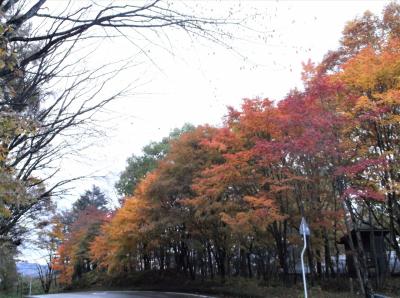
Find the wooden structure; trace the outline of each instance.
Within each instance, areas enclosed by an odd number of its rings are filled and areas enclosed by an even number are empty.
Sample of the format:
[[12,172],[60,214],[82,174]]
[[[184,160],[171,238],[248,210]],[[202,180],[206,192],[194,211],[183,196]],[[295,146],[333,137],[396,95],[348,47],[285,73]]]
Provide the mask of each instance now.
[[[357,250],[359,246],[357,239],[356,231],[360,232],[362,243],[366,258],[369,275],[370,277],[374,277],[375,281],[375,286],[378,288],[382,286],[385,277],[388,273],[388,263],[385,240],[385,235],[390,232],[367,224],[362,224],[357,227],[357,230],[353,229],[351,232],[351,237],[353,241],[355,249]],[[345,235],[340,240],[339,244],[344,244],[346,253],[346,265],[350,276],[356,278],[356,273],[353,256],[353,253],[350,247],[350,240],[349,235]]]

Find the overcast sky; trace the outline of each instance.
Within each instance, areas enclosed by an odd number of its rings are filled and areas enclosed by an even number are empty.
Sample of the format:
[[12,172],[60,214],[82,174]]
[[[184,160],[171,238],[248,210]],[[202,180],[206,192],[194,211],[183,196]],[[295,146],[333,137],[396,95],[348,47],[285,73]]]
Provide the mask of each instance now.
[[[104,112],[96,115],[99,125],[106,130],[107,136],[99,137],[93,141],[93,146],[80,152],[80,156],[63,160],[59,177],[73,177],[85,175],[94,175],[98,178],[90,178],[71,184],[70,194],[57,203],[62,208],[67,208],[86,189],[91,188],[92,183],[98,185],[114,200],[118,198],[114,186],[120,172],[124,170],[127,158],[133,154],[140,154],[141,148],[151,141],[158,141],[176,127],[181,127],[184,123],[220,125],[227,106],[239,107],[243,98],[266,97],[277,101],[281,99],[293,88],[301,88],[301,64],[309,59],[318,62],[328,50],[337,48],[339,39],[345,23],[361,15],[368,10],[379,15],[388,1],[218,1],[185,1],[190,6],[200,3],[206,9],[222,14],[230,8],[237,12],[239,16],[251,16],[257,13],[257,17],[247,23],[254,31],[235,30],[235,41],[229,41],[235,50],[229,50],[221,46],[197,39],[190,39],[186,34],[168,30],[168,39],[164,38],[150,42],[132,37],[139,47],[133,45],[132,40],[124,39],[105,40],[87,62],[94,67],[107,61],[135,57],[135,61],[138,65],[124,72],[109,82],[106,92],[113,93],[130,84],[135,88],[131,94],[108,105]],[[25,255],[28,259],[35,260],[30,251],[30,257]],[[53,0],[53,3],[60,3],[60,0]]]

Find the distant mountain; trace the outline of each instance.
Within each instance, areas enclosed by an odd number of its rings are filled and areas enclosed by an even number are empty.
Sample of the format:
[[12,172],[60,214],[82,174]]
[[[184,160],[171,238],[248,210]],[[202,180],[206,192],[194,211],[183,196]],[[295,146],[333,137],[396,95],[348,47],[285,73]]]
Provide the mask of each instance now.
[[37,277],[38,275],[38,271],[37,267],[38,265],[43,267],[44,270],[45,268],[45,266],[37,264],[38,263],[19,262],[17,262],[17,270],[20,275],[25,276]]

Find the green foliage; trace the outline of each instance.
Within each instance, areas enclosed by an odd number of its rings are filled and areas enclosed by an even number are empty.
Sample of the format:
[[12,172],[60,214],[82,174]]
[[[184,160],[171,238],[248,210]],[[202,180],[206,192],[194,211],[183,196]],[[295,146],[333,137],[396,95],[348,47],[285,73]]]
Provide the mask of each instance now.
[[84,210],[88,208],[89,207],[94,207],[97,209],[105,211],[107,210],[106,206],[108,202],[108,201],[105,195],[100,189],[98,186],[93,185],[91,190],[86,190],[84,194],[80,196],[80,198],[76,201],[73,204],[72,210],[74,214],[78,214],[79,212]]
[[[0,290],[0,298],[17,298],[26,297],[29,293],[30,286],[32,295],[38,295],[45,294],[41,286],[41,283],[39,279],[26,276],[19,276],[16,280],[11,289],[5,290]],[[58,287],[53,287],[51,293],[56,293],[62,289]]]
[[0,239],[0,291],[8,290],[12,288],[17,279],[17,275],[16,266],[14,258],[16,254],[16,250],[15,246],[8,242],[3,242],[2,243]]
[[17,205],[19,209],[22,208],[28,204],[32,203],[32,197],[29,193],[28,189],[31,182],[35,183],[32,178],[28,181],[22,181],[15,177],[15,169],[8,166],[9,160],[9,144],[14,137],[19,136],[27,136],[35,130],[35,125],[29,120],[19,116],[15,113],[10,112],[6,112],[0,109],[0,231],[2,225],[5,225],[7,221],[13,214],[9,211]]
[[115,185],[116,188],[119,194],[123,196],[132,196],[138,184],[146,175],[157,167],[157,163],[166,156],[169,150],[171,141],[176,139],[184,133],[194,130],[195,127],[191,124],[186,123],[182,128],[176,128],[170,133],[168,137],[163,138],[160,142],[152,142],[141,149],[143,150],[143,155],[139,156],[133,155],[128,158],[126,168],[120,175],[119,181]]
[[157,161],[158,159],[152,156],[139,156],[133,155],[127,159],[127,165],[125,169],[120,175],[119,181],[115,185],[117,190],[120,195],[127,196],[133,195],[135,189],[138,184],[145,176],[149,172],[156,168]]

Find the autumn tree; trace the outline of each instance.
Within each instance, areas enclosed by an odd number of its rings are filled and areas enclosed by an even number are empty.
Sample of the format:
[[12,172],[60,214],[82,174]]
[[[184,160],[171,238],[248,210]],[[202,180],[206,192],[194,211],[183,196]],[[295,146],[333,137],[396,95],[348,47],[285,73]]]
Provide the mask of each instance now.
[[55,263],[57,259],[57,250],[59,246],[64,238],[63,231],[63,225],[59,216],[55,216],[49,220],[45,220],[39,223],[37,227],[39,230],[37,239],[36,243],[37,247],[43,251],[44,255],[45,265],[37,265],[37,272],[39,277],[40,283],[44,293],[49,293],[50,289],[56,282],[56,268]]
[[[264,172],[257,165],[257,158],[253,151],[256,141],[262,137],[274,134],[273,114],[275,109],[269,100],[245,100],[241,112],[231,109],[226,121],[226,127],[220,129],[210,141],[204,140],[203,145],[218,151],[221,158],[202,171],[201,175],[194,181],[193,188],[196,192],[195,199],[185,202],[196,210],[195,214],[202,225],[207,227],[214,236],[210,238],[214,243],[217,259],[223,270],[230,271],[230,265],[225,269],[226,259],[236,259],[236,274],[251,277],[253,273],[251,255],[257,253],[260,243],[258,239],[263,237],[269,225],[274,222],[283,219],[275,203],[263,187]],[[212,238],[219,234],[223,239]],[[224,247],[217,247],[225,242]]]
[[[105,196],[98,187],[93,186],[91,190],[87,190],[74,204],[70,213],[71,221],[64,221],[61,215],[55,215],[54,220],[59,224],[55,225],[51,235],[57,233],[58,237],[57,244],[57,255],[52,263],[56,271],[60,271],[60,282],[64,284],[68,284],[75,280],[79,280],[84,272],[88,272],[94,269],[89,252],[89,247],[94,238],[98,235],[100,227],[107,218],[108,210],[105,205],[108,202]],[[59,235],[59,231],[63,231],[62,236]]]
[[8,242],[0,242],[0,280],[1,278],[0,285],[0,290],[8,290],[12,288],[15,280],[17,277],[17,273],[16,264],[14,259],[17,254],[16,247]]
[[[319,77],[327,77],[331,83],[342,85],[337,97],[337,109],[346,120],[346,124],[339,131],[341,141],[340,148],[341,154],[336,173],[336,189],[343,200],[349,224],[348,233],[350,229],[358,231],[358,227],[361,223],[380,227],[390,231],[389,243],[398,256],[399,254],[397,234],[399,235],[396,223],[398,204],[398,162],[396,158],[398,147],[399,102],[398,97],[398,72],[399,58],[398,54],[399,42],[399,33],[397,24],[399,19],[399,4],[391,3],[384,10],[381,18],[368,12],[362,17],[349,22],[344,31],[341,46],[338,50],[329,54],[319,67],[317,72]],[[362,245],[358,245],[357,255],[359,266],[358,271],[362,290],[368,295],[373,291],[371,286],[366,255]],[[382,281],[376,273],[375,278],[375,286],[380,288]],[[357,231],[358,243],[360,243],[360,235]],[[332,64],[338,65],[333,69]]]
[[152,201],[145,197],[147,191],[146,186],[149,182],[153,180],[153,175],[149,174],[145,179],[140,182],[135,193],[137,197],[130,197],[125,199],[121,208],[117,210],[112,218],[101,227],[100,234],[90,243],[90,255],[99,270],[105,270],[112,275],[118,275],[126,272],[130,273],[139,270],[150,270],[150,261],[149,254],[151,250],[151,242],[155,243],[157,238],[152,231],[154,223],[150,220],[149,215],[151,211],[158,212],[157,205],[152,203]]
[[[195,176],[200,174],[200,170],[208,165],[213,158],[218,158],[218,154],[200,145],[204,138],[209,139],[217,129],[205,126],[185,133],[171,142],[169,151],[155,170],[147,175],[138,185],[132,198],[128,198],[121,209],[117,211],[111,222],[103,227],[102,233],[94,242],[91,249],[93,257],[101,264],[105,264],[109,270],[116,270],[115,264],[120,264],[134,270],[149,270],[151,262],[155,268],[162,270],[171,268],[195,278],[199,259],[202,258],[203,270],[207,270],[204,251],[197,255],[196,245],[205,245],[206,238],[201,236],[199,222],[193,221],[193,211],[183,202],[193,196],[192,184]],[[109,254],[102,247],[103,243],[108,243],[108,247],[115,253]],[[123,222],[127,223],[127,229],[118,230]]]

